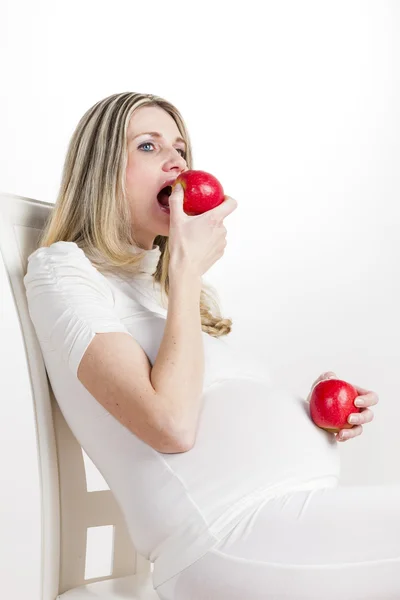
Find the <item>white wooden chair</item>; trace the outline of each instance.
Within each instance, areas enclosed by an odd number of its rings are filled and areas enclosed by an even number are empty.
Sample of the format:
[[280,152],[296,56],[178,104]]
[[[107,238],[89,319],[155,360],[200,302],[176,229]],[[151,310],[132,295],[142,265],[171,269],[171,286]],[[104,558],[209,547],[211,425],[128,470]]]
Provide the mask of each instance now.
[[[95,598],[99,600],[158,600],[151,582],[151,564],[136,552],[128,535],[124,519],[110,490],[88,491],[85,454],[66,423],[55,400],[46,372],[40,347],[28,310],[23,279],[26,272],[27,258],[36,248],[39,235],[53,205],[12,194],[0,194],[0,393],[2,416],[0,420],[0,447],[2,470],[0,502],[0,596],[12,600],[82,600]],[[88,531],[101,526],[110,526],[113,536],[111,567],[87,575],[87,566],[94,559],[87,556]]]

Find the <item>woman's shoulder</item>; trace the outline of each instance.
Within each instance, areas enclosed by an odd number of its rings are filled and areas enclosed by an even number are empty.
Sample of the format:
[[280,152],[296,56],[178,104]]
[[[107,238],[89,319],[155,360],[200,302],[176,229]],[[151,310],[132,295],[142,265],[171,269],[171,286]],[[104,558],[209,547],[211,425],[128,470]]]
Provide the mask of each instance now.
[[91,271],[97,271],[82,249],[75,242],[57,241],[48,246],[41,246],[31,253],[28,258],[27,272],[34,270],[39,270],[51,266],[58,270],[65,268],[71,269],[76,268],[85,268]]
[[39,264],[41,260],[45,260],[49,258],[62,259],[66,257],[72,260],[77,260],[85,258],[88,260],[82,249],[74,242],[59,241],[47,246],[42,246],[38,248],[28,256],[28,263],[35,262]]
[[24,277],[24,281],[25,285],[39,281],[50,283],[50,281],[56,282],[62,279],[65,286],[70,282],[76,284],[89,280],[98,284],[103,288],[106,286],[106,280],[100,272],[94,266],[81,248],[74,242],[58,241],[48,246],[42,246],[38,248],[28,256],[28,261],[26,273]]

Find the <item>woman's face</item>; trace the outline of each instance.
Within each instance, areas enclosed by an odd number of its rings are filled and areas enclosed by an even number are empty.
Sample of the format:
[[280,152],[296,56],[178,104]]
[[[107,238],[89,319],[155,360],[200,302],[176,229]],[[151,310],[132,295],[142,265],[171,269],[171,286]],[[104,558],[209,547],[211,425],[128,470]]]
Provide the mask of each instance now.
[[[175,180],[181,172],[187,170],[185,155],[185,142],[180,140],[181,136],[174,119],[160,107],[148,107],[144,106],[135,111],[130,120],[127,137],[128,160],[126,171],[126,186],[132,221],[133,233],[139,245],[145,249],[151,249],[157,235],[169,236],[169,214],[162,210],[157,200],[157,193],[171,180]],[[158,132],[159,137],[154,134]]]

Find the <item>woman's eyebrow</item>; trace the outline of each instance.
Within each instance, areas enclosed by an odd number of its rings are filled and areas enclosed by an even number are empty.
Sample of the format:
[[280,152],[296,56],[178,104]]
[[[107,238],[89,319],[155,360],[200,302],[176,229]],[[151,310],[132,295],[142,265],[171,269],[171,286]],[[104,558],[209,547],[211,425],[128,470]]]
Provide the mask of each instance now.
[[[138,137],[142,135],[150,135],[154,137],[159,139],[163,137],[159,132],[145,132],[141,133],[136,135],[137,136],[132,137],[132,141]],[[185,144],[186,146],[186,143],[184,139],[180,137],[177,137],[175,141],[175,143],[177,142],[181,142]]]

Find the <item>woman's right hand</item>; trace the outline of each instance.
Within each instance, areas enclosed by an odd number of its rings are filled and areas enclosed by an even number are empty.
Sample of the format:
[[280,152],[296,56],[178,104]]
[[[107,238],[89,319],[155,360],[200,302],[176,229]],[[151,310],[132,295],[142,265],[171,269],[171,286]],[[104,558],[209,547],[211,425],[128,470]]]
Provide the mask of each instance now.
[[193,274],[200,277],[209,270],[214,263],[221,258],[227,245],[226,238],[227,231],[222,221],[237,208],[237,201],[228,196],[224,196],[224,201],[216,207],[200,215],[188,216],[183,209],[184,192],[180,183],[174,189],[169,199],[170,213],[169,240],[170,268],[174,269],[183,267],[193,272]]

